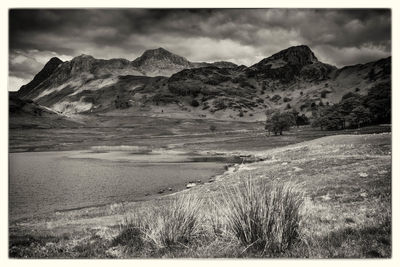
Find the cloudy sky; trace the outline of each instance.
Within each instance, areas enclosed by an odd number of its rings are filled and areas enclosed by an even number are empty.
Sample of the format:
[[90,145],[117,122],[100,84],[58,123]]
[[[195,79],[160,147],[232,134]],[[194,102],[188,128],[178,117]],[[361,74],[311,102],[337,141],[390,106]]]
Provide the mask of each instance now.
[[225,60],[240,64],[250,65],[281,50],[294,45],[305,44],[311,48],[319,60],[339,67],[352,64],[363,63],[391,55],[391,12],[386,9],[377,10],[323,9],[316,10],[308,9],[218,9],[204,10],[170,9],[158,10],[134,9],[38,10],[10,10],[9,17],[10,40],[9,47],[9,90],[18,90],[20,86],[29,82],[50,58],[56,56],[63,60],[68,60],[81,54],[88,54],[98,58],[124,58],[132,60],[139,56],[147,49],[162,47],[191,61],[212,61]]

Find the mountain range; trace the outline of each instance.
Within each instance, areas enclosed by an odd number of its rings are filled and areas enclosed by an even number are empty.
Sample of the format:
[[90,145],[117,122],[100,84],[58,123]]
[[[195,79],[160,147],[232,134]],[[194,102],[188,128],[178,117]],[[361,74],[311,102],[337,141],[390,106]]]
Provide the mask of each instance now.
[[129,114],[153,116],[207,118],[233,120],[264,120],[266,109],[276,108],[284,110],[294,108],[304,114],[311,114],[311,106],[337,103],[347,92],[356,92],[360,94],[366,94],[370,88],[380,83],[391,83],[391,57],[368,63],[339,68],[319,61],[309,46],[301,45],[288,48],[268,57],[249,67],[224,61],[211,63],[194,62],[161,48],[146,51],[135,60],[117,59],[103,60],[87,55],[81,55],[65,62],[53,57],[34,78],[31,82],[23,86],[13,95],[22,101],[31,101],[37,105],[62,115],[81,114]]

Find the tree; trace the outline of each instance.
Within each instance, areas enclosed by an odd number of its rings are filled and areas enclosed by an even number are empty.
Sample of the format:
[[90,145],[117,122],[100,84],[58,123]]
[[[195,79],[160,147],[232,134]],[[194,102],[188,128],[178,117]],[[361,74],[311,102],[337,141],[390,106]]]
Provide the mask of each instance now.
[[390,83],[381,83],[383,84],[378,84],[368,90],[368,94],[364,96],[353,92],[349,92],[344,95],[339,103],[319,108],[318,110],[313,111],[313,120],[312,125],[328,130],[341,129],[348,127],[359,127],[374,123],[390,123],[391,119],[391,88]]
[[344,118],[341,112],[339,112],[339,106],[340,105],[336,104],[332,106],[327,106],[318,110],[315,115],[312,124],[313,127],[320,127],[322,131],[323,129],[330,130],[343,129],[344,127]]
[[351,127],[352,126],[357,126],[357,128],[360,128],[360,126],[368,123],[371,122],[371,114],[369,110],[363,106],[356,106],[352,111],[351,113],[346,116],[346,121],[348,121]]
[[281,136],[285,130],[289,130],[291,126],[295,125],[295,119],[292,112],[285,112],[281,113],[280,111],[275,111],[269,116],[267,116],[265,127],[268,132],[272,132],[276,135],[279,133]]
[[308,125],[310,123],[308,117],[304,114],[299,115],[301,116],[297,115],[296,118],[296,124],[297,126],[304,125]]
[[209,129],[210,129],[211,132],[215,132],[216,128],[216,126],[214,125],[210,125]]
[[371,114],[371,122],[376,123],[391,123],[391,87],[390,83],[381,83],[369,89],[368,93],[363,100],[363,104],[370,110]]

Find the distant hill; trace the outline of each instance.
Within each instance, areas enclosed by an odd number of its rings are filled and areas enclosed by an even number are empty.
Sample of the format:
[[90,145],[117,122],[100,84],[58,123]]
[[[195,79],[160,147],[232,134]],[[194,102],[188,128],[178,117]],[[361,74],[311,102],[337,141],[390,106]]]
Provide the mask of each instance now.
[[320,62],[308,46],[302,45],[288,48],[268,57],[249,67],[236,65],[229,62],[201,63],[191,62],[162,48],[144,51],[143,55],[133,61],[122,59],[100,60],[87,55],[78,56],[70,61],[63,62],[52,58],[28,85],[23,86],[17,94],[21,99],[29,99],[40,105],[45,106],[62,114],[73,114],[78,113],[89,114],[102,112],[118,114],[141,114],[151,116],[190,117],[202,117],[218,119],[251,120],[264,120],[266,109],[276,108],[284,110],[294,108],[304,114],[310,114],[312,106],[338,102],[344,94],[356,91],[361,94],[366,94],[369,88],[377,84],[391,82],[391,57],[373,62],[340,68]]

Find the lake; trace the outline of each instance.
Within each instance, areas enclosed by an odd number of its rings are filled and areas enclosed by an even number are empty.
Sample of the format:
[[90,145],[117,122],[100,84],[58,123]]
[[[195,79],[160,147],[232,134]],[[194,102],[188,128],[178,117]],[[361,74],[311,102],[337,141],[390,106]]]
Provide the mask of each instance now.
[[193,162],[191,158],[182,154],[170,155],[163,153],[157,153],[145,155],[140,155],[118,151],[106,153],[96,153],[85,151],[59,151],[55,152],[41,152],[9,153],[9,215],[11,220],[18,219],[60,210],[73,209],[118,202],[142,200],[158,194],[159,189],[172,188],[172,192],[184,189],[186,184],[190,181],[207,181],[210,177],[223,172],[224,162]]

